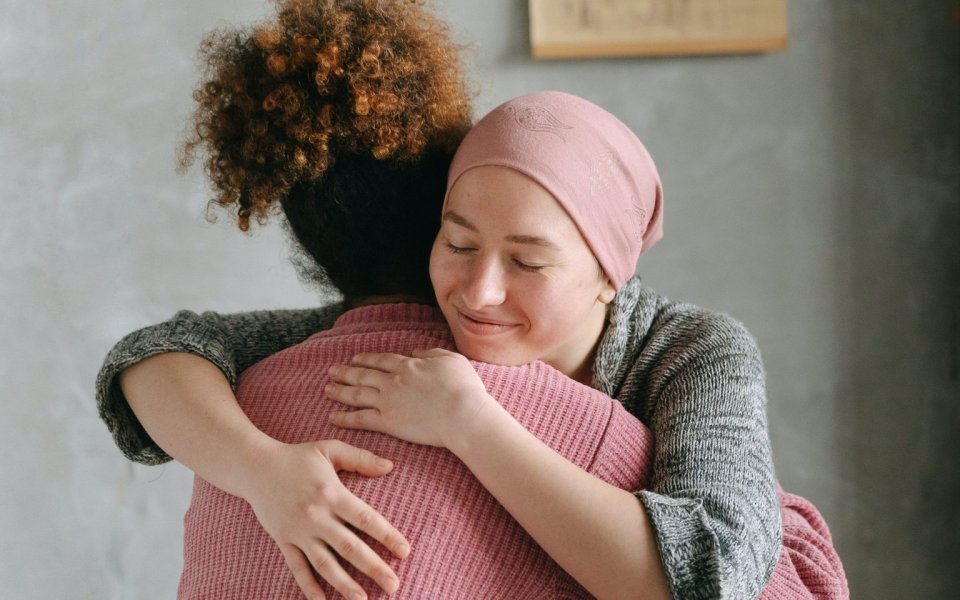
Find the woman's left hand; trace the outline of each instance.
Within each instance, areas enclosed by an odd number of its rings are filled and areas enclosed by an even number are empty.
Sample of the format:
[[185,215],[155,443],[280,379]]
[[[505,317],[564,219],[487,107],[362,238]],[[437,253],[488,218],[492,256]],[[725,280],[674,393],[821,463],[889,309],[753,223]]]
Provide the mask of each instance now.
[[487,392],[481,380],[467,359],[459,354],[439,348],[414,352],[412,357],[388,353],[357,354],[349,365],[335,365],[329,371],[333,381],[325,390],[330,398],[358,409],[331,413],[330,420],[334,425],[349,429],[360,429],[380,432],[414,443],[445,447],[469,426],[483,407],[495,401]]

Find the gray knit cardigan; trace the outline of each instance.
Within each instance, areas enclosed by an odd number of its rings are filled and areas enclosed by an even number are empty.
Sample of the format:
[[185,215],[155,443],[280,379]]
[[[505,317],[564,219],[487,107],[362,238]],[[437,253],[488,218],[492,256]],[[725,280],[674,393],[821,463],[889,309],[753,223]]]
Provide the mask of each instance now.
[[[656,445],[651,487],[635,492],[649,513],[672,592],[676,599],[755,599],[772,575],[779,554],[782,531],[767,425],[764,373],[756,343],[742,325],[731,318],[686,304],[671,302],[642,286],[636,276],[619,291],[610,310],[610,322],[599,346],[594,373],[594,386],[616,399],[652,429]],[[125,367],[156,354],[173,351],[193,353],[214,362],[234,385],[240,372],[260,360],[331,326],[345,307],[338,303],[317,309],[262,311],[230,315],[181,311],[168,321],[128,334],[109,352],[96,380],[99,413],[122,451],[129,459],[146,464],[158,464],[171,459],[147,435],[118,387],[117,376]]]

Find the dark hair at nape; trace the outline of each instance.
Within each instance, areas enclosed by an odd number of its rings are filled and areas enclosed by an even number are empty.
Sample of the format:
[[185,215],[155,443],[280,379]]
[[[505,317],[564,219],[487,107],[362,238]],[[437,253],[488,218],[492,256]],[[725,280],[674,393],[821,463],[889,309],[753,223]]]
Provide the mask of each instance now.
[[319,181],[295,185],[282,205],[292,234],[303,250],[316,263],[317,269],[308,269],[312,277],[323,283],[327,281],[339,290],[349,305],[365,297],[383,295],[406,295],[432,301],[434,297],[429,277],[429,254],[439,227],[447,173],[452,157],[451,150],[445,149],[427,149],[415,160],[379,160],[369,155],[342,155],[337,157],[335,167],[328,170]]

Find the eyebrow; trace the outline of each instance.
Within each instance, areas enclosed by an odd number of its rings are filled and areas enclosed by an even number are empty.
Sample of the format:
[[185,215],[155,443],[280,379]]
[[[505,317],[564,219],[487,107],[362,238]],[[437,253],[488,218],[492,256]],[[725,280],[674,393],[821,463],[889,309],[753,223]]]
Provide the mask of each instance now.
[[[545,238],[537,236],[512,234],[505,237],[506,241],[514,243],[544,247],[555,248],[556,244]],[[475,232],[479,232],[478,228],[471,222],[457,213],[452,211],[448,211],[443,215],[442,220],[451,222],[458,225]]]
[[453,211],[446,211],[441,219],[445,221],[450,221],[456,224],[475,232],[479,232],[478,228],[464,217]]

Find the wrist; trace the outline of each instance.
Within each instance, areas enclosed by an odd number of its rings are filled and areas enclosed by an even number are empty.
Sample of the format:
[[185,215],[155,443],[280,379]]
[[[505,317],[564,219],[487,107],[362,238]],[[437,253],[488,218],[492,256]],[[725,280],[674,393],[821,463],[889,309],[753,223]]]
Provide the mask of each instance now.
[[484,440],[490,438],[490,432],[502,427],[505,419],[513,419],[505,409],[489,393],[485,391],[474,398],[462,412],[462,426],[455,429],[453,438],[444,445],[465,463],[473,451],[483,451]]
[[247,430],[241,440],[235,440],[232,451],[225,449],[228,459],[220,466],[221,489],[249,502],[253,493],[258,489],[259,476],[277,471],[282,449],[287,445],[257,430],[253,431]]

